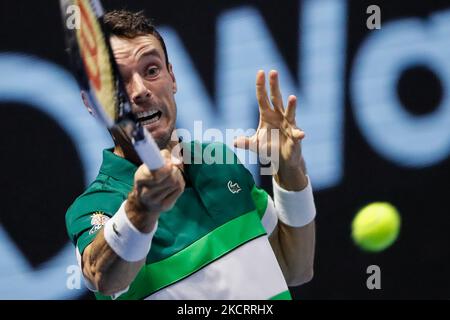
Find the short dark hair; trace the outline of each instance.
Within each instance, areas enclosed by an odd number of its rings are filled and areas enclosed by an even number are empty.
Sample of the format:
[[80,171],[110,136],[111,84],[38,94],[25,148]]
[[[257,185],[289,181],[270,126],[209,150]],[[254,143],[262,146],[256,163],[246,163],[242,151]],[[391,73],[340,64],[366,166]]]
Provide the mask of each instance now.
[[130,39],[140,36],[147,35],[152,35],[159,40],[165,55],[166,68],[169,68],[169,61],[166,46],[164,40],[150,19],[146,17],[143,11],[133,12],[122,9],[120,10],[115,10],[107,12],[103,17],[103,22],[105,27],[109,34]]

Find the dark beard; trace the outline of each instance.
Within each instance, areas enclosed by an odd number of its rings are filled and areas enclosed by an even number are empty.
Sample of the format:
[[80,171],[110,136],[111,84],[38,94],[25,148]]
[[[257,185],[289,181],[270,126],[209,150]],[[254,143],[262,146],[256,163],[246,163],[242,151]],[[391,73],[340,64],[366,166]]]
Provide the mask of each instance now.
[[[175,125],[176,121],[174,121],[174,122],[169,129],[167,134],[166,134],[162,137],[158,139],[155,139],[156,144],[157,144],[160,150],[165,149],[169,147],[171,142],[172,135],[175,129]],[[175,101],[173,101],[175,109],[174,119],[177,119],[177,106]],[[167,108],[160,108],[167,111],[169,109]],[[178,140],[175,141],[178,142]]]
[[157,139],[155,139],[156,144],[158,145],[159,149],[166,149],[169,145],[171,141],[172,134],[174,130],[174,125],[172,125],[169,129],[168,133]]

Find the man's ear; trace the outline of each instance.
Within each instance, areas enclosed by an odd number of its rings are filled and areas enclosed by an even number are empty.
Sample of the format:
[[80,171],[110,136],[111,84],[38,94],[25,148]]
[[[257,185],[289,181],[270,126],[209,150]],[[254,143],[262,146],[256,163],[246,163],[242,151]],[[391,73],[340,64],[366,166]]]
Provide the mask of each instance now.
[[82,90],[81,91],[81,97],[86,108],[90,114],[94,117],[96,117],[96,114],[94,109],[92,108],[89,97],[86,91]]
[[169,73],[172,79],[173,83],[173,93],[175,94],[177,91],[177,85],[175,76],[173,72],[172,64],[170,62],[169,64]]

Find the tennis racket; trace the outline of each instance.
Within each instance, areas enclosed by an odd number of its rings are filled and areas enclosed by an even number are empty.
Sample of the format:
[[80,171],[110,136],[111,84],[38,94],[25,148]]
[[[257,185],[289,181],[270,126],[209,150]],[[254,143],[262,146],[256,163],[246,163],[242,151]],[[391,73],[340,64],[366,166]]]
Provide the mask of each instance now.
[[[66,42],[73,71],[82,90],[87,92],[89,101],[98,120],[108,128],[122,131],[128,138],[132,144],[137,154],[150,170],[160,169],[164,164],[159,148],[149,132],[139,124],[131,110],[131,105],[115,61],[109,41],[109,36],[105,30],[101,19],[104,13],[100,0],[60,0],[60,4],[63,21]],[[79,14],[79,22],[75,27],[67,24],[68,14],[75,9]]]

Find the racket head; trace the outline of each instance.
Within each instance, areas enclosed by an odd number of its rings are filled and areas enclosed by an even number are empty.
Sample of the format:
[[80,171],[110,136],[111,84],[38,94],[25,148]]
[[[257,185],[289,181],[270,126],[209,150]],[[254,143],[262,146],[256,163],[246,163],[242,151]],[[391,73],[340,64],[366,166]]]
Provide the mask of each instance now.
[[[125,145],[121,147],[130,150],[130,158],[140,158],[150,169],[157,169],[163,166],[164,162],[160,154],[159,149],[152,137],[137,121],[131,110],[131,106],[109,42],[109,35],[104,28],[102,20],[103,10],[99,0],[60,0],[64,26],[66,42],[73,71],[80,86],[87,94],[90,104],[98,119],[108,127],[113,136],[115,132],[126,138]],[[79,28],[70,28],[66,23],[66,18],[69,11],[74,8],[78,10],[80,19]]]
[[[61,9],[65,33],[66,44],[72,68],[80,86],[88,95],[89,101],[98,119],[110,128],[117,124],[126,117],[132,117],[129,101],[121,81],[109,41],[109,36],[105,31],[101,19],[103,12],[102,6],[98,0],[60,0]],[[69,28],[66,22],[68,12],[74,6],[78,10],[80,21],[79,28]]]

